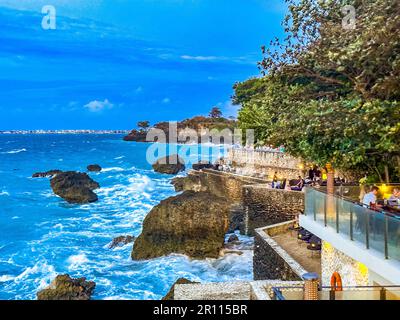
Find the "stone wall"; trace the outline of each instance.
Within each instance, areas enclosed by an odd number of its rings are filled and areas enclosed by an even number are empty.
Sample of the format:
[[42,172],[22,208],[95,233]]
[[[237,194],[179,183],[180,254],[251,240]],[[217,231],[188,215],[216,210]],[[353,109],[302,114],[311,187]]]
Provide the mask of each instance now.
[[253,177],[244,176],[212,170],[205,170],[199,171],[191,171],[188,175],[186,184],[183,189],[186,190],[190,189],[197,192],[200,191],[207,191],[219,197],[222,197],[229,200],[233,203],[243,203],[243,187],[248,185],[259,184],[267,184],[266,180]]
[[242,174],[259,176],[271,180],[274,174],[277,173],[279,177],[289,179],[297,179],[298,176],[305,176],[304,166],[299,159],[291,157],[284,153],[278,152],[257,151],[238,149],[231,149],[224,159],[224,163],[229,164],[233,167],[235,171]]
[[273,300],[273,287],[303,287],[304,283],[303,281],[291,281],[269,280],[264,280],[262,281],[238,282],[206,283],[200,284],[179,284],[175,285],[174,296],[174,300],[203,300],[207,301],[220,300],[240,300],[244,301],[255,300],[265,300],[263,301]]
[[337,272],[341,275],[343,286],[369,286],[369,271],[367,267],[361,263],[351,258],[335,248],[332,245],[325,241],[323,241],[321,256],[322,278],[322,286],[330,286],[331,275],[335,272]]
[[287,155],[287,154],[280,152],[250,150],[236,149],[230,149],[226,158],[230,160],[239,164],[245,164],[251,163],[255,165],[267,166],[274,167],[294,169],[298,169],[301,164],[300,160]]
[[295,281],[302,281],[301,276],[308,272],[299,264],[284,250],[273,240],[269,234],[270,232],[274,235],[281,232],[287,232],[288,228],[293,225],[293,221],[282,224],[279,224],[270,228],[256,230],[254,256],[253,260],[254,280],[272,280]]
[[247,233],[250,235],[254,234],[254,230],[261,227],[272,225],[294,219],[295,217],[304,212],[304,193],[302,192],[273,189],[260,185],[255,185],[251,186],[245,186],[243,189],[243,205],[245,209],[246,217],[246,225]]

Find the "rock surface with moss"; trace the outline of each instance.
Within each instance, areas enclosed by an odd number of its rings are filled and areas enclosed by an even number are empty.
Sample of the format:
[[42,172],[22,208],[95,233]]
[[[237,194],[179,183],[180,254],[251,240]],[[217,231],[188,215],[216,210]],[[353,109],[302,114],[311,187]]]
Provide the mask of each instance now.
[[135,260],[145,260],[159,257],[174,253],[183,254],[196,259],[214,258],[218,258],[220,251],[224,246],[224,238],[229,226],[229,219],[230,203],[226,200],[206,192],[200,192],[186,191],[180,195],[166,199],[154,208],[148,215],[144,221],[142,234],[136,239],[131,256]]
[[48,288],[42,290],[37,293],[37,299],[40,300],[90,300],[96,286],[94,282],[90,281],[86,281],[86,278],[73,279],[68,275],[58,275],[53,281]]
[[195,284],[199,282],[194,282],[189,280],[185,278],[180,278],[173,284],[170,290],[162,300],[166,301],[167,300],[174,300],[174,295],[175,287],[176,285],[187,284]]
[[86,173],[82,173],[73,171],[68,172],[63,172],[53,177],[50,182],[53,192],[65,200],[70,203],[76,204],[80,204],[91,203],[97,201],[98,199],[97,195],[92,191],[100,187],[100,185],[89,177]]
[[175,175],[185,170],[185,167],[184,160],[179,157],[176,155],[169,155],[171,156],[164,157],[157,160],[152,166],[154,171],[159,173],[166,174]]

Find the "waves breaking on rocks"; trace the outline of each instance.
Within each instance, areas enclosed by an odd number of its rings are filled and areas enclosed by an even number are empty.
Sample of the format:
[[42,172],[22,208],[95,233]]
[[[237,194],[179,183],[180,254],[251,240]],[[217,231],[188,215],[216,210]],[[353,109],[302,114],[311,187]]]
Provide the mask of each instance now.
[[[137,237],[141,234],[143,220],[152,208],[162,200],[176,194],[168,176],[154,173],[145,160],[146,145],[125,144],[119,136],[85,137],[84,141],[78,137],[42,136],[36,147],[29,148],[30,152],[20,154],[17,161],[0,153],[0,160],[4,165],[0,174],[0,194],[7,191],[7,196],[0,196],[1,213],[0,218],[0,299],[35,299],[37,291],[46,287],[59,274],[69,273],[73,278],[84,277],[97,284],[92,299],[161,299],[176,280],[182,277],[201,282],[218,282],[232,280],[252,280],[252,250],[243,250],[243,255],[229,254],[219,259],[193,260],[183,255],[171,255],[147,261],[131,261],[132,243],[109,250],[109,244],[116,237],[127,234]],[[97,191],[99,202],[82,205],[71,205],[51,193],[48,179],[29,179],[33,172],[48,170],[56,166],[60,158],[64,159],[59,170],[85,170],[87,163],[98,163],[104,168],[102,172],[90,174],[102,185]],[[20,145],[28,145],[27,137],[15,137],[11,150],[23,149]],[[243,243],[252,243],[252,238],[239,237]],[[88,153],[95,145],[97,150],[91,152],[88,160]],[[0,145],[7,142],[0,139]]]

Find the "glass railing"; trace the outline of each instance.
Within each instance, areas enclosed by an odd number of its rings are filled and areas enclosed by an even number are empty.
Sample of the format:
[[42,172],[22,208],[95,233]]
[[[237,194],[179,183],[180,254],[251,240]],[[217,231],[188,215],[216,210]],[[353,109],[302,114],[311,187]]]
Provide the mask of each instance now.
[[385,259],[392,259],[400,261],[400,215],[388,214],[388,212],[372,210],[361,205],[346,198],[335,195],[330,195],[326,193],[318,191],[312,188],[306,188],[305,203],[305,214],[313,219],[317,222],[347,237],[351,240],[361,243],[368,249],[373,249],[381,253]]
[[[342,291],[334,291],[327,287],[322,287],[318,293],[318,300],[400,300],[400,286],[366,286],[362,287],[344,287]],[[272,290],[274,300],[304,300],[304,287],[274,287]]]

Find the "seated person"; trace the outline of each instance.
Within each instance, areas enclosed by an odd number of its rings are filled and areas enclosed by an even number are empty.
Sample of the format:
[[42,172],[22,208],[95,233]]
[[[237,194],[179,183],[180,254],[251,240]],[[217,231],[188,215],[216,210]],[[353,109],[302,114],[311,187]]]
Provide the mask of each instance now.
[[379,192],[379,188],[375,186],[373,186],[370,192],[366,194],[365,195],[363,199],[363,205],[368,208],[371,207],[379,207],[377,204],[377,196]]
[[298,177],[299,181],[295,186],[291,188],[294,191],[302,191],[305,184],[305,183],[304,179],[300,178],[302,177],[300,176]]
[[279,189],[281,184],[280,185],[280,181],[279,181],[277,172],[276,171],[273,177],[272,184],[272,188],[274,188]]
[[393,192],[391,196],[388,201],[389,205],[398,205],[400,202],[399,203],[400,197],[400,190],[399,188],[395,188],[394,187]]

